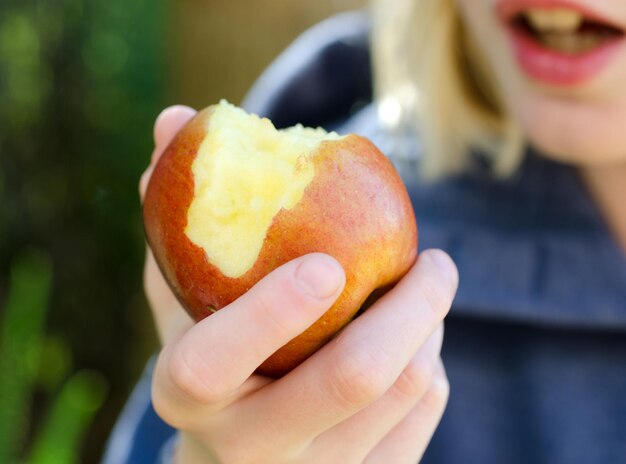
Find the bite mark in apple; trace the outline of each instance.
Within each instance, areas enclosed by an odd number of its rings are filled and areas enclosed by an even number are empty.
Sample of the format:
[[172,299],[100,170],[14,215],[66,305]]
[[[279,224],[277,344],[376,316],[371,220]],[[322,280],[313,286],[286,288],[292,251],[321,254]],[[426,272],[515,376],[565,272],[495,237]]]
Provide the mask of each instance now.
[[300,201],[306,188],[314,178],[315,171],[314,164],[310,161],[315,155],[320,144],[327,140],[339,140],[340,136],[334,132],[328,133],[320,128],[314,129],[298,126],[278,131],[268,119],[249,114],[223,100],[216,108],[208,122],[207,135],[201,144],[192,166],[194,181],[194,198],[187,212],[187,225],[185,232],[190,240],[205,251],[208,260],[225,275],[236,279],[251,269],[258,258],[268,230],[275,216],[282,209],[290,210]]

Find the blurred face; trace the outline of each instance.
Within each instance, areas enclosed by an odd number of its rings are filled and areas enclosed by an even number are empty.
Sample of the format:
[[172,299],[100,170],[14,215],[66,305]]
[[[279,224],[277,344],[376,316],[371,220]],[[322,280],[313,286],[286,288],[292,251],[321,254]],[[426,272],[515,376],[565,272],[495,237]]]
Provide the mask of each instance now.
[[582,166],[607,166],[626,163],[626,18],[626,1],[606,0],[456,0],[465,23],[501,87],[506,104],[532,143],[548,156]]

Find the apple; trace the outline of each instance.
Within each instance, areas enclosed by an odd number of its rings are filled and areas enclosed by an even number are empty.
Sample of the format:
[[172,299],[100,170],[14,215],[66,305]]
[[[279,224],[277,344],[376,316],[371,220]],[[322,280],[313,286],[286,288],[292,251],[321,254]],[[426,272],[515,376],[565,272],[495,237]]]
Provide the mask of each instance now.
[[270,121],[248,113],[223,101],[198,113],[175,137],[155,166],[144,200],[143,215],[147,240],[166,279],[183,306],[197,322],[234,301],[275,268],[297,257],[313,252],[327,253],[339,261],[346,274],[345,288],[333,306],[312,326],[281,348],[259,367],[258,373],[276,378],[292,370],[327,342],[351,320],[367,302],[398,281],[415,262],[417,251],[417,227],[412,206],[403,182],[390,161],[368,139],[355,135],[341,136],[333,132],[299,126],[277,131]]

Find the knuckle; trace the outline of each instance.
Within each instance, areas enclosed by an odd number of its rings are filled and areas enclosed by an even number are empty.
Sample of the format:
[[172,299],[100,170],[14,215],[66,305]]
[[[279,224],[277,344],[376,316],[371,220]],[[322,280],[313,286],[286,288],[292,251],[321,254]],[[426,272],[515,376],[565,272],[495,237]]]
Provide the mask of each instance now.
[[380,397],[388,390],[392,383],[389,379],[387,364],[382,358],[373,355],[371,349],[361,348],[341,351],[335,356],[334,361],[331,365],[329,379],[332,397],[339,405],[351,409],[361,408],[373,402]]
[[450,384],[445,374],[436,374],[433,378],[428,390],[422,400],[423,406],[429,411],[436,414],[440,414],[445,408],[447,404],[450,392]]
[[400,395],[407,398],[415,398],[421,396],[428,388],[432,378],[433,377],[432,368],[426,361],[421,358],[418,358],[411,361],[403,371],[394,385],[394,390]]
[[450,284],[444,280],[440,279],[438,275],[433,275],[428,279],[427,279],[421,287],[421,292],[423,299],[428,307],[436,314],[438,318],[443,318],[448,311],[450,307],[454,293],[454,290]]
[[171,353],[168,365],[169,375],[175,389],[185,399],[191,402],[205,404],[216,402],[225,397],[226,391],[222,386],[218,376],[214,375],[210,366],[196,351],[180,343]]
[[278,275],[270,282],[257,290],[253,300],[253,311],[258,322],[267,331],[271,334],[282,337],[286,335],[292,337],[304,330],[303,318],[312,318],[309,322],[313,322],[316,311],[309,311],[305,310],[315,304],[299,287],[292,276]]
[[430,310],[439,318],[445,314],[446,310],[446,306],[443,292],[441,286],[438,282],[427,282],[421,289],[422,296],[424,301]]
[[281,303],[276,295],[267,291],[261,291],[255,296],[254,303],[254,309],[260,325],[267,331],[272,334],[282,335],[292,333],[294,329],[292,321],[288,314],[282,314],[281,307],[290,306],[294,303],[290,301],[285,301],[285,297]]
[[[188,415],[184,414],[184,412],[168,398],[162,393],[158,393],[154,392],[152,398],[152,403],[155,413],[166,423],[172,427],[181,430],[189,430],[193,427],[193,423]],[[153,386],[153,391],[156,389]]]
[[152,386],[151,399],[153,407],[156,413],[161,419],[172,427],[184,430],[188,424],[185,422],[185,415],[181,413],[180,407],[172,399],[164,385],[162,372],[166,367],[163,352],[161,352],[156,364],[152,380]]
[[179,416],[176,412],[171,406],[171,402],[167,400],[165,396],[158,391],[157,387],[153,385],[152,404],[155,411],[158,416],[165,422],[171,426],[177,428],[183,428],[179,422]]

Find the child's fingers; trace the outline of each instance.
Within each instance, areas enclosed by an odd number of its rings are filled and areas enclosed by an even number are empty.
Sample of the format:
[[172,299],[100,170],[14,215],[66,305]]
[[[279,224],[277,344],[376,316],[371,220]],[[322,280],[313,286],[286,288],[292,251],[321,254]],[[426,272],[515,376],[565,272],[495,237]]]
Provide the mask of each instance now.
[[333,303],[342,291],[345,281],[343,271],[337,262],[329,256],[317,253],[298,258],[278,268],[263,279],[248,292],[232,303],[194,326],[181,337],[166,346],[159,357],[155,371],[153,394],[154,403],[163,418],[176,426],[181,418],[187,423],[193,421],[194,415],[200,421],[205,419],[203,412],[213,409],[237,390],[251,375],[265,359],[316,321]]
[[[375,445],[381,441],[416,405],[430,388],[434,375],[440,361],[439,356],[443,338],[443,322],[429,338],[405,368],[392,387],[380,398],[371,405],[334,427],[325,432],[316,438],[313,445],[318,450],[313,450],[313,456],[328,456],[328,462],[338,462],[343,458],[345,462],[362,462]],[[352,443],[351,449],[346,448],[345,443]]]
[[192,118],[196,113],[195,109],[182,105],[178,105],[165,108],[156,119],[154,126],[154,142],[156,148],[151,161],[153,164],[157,159],[176,134],[188,120]]
[[[165,343],[192,324],[191,320],[184,312],[161,274],[149,248],[147,248],[144,270],[144,285],[147,297],[155,317],[157,328],[162,342]],[[140,197],[142,201],[155,164],[158,159],[179,130],[197,113],[191,108],[179,105],[164,109],[157,118],[154,125],[154,139],[155,147],[151,157],[151,162],[141,177],[139,184]]]
[[149,247],[146,247],[146,257],[144,269],[144,285],[146,296],[150,305],[159,337],[163,346],[190,328],[193,324],[192,319],[182,307],[174,295],[157,265],[153,255]]
[[431,385],[420,401],[406,417],[373,449],[364,462],[368,464],[384,464],[389,463],[410,464],[419,462],[427,447],[443,415],[448,399],[450,386],[441,360],[439,360]]
[[154,166],[156,162],[175,135],[196,113],[196,111],[186,106],[179,105],[167,108],[160,113],[155,122],[154,129],[154,139],[155,147],[151,157],[151,163],[143,174],[139,184],[139,192],[142,200]]
[[351,324],[337,337],[288,375],[238,402],[229,409],[230,421],[237,427],[222,427],[223,440],[231,440],[236,436],[259,437],[255,430],[263,430],[262,440],[256,443],[249,439],[248,446],[266,454],[298,444],[302,447],[321,434],[369,406],[384,395],[398,379],[415,354],[442,322],[450,307],[457,288],[458,275],[453,261],[443,251],[431,250],[422,253],[413,268],[398,284]]

